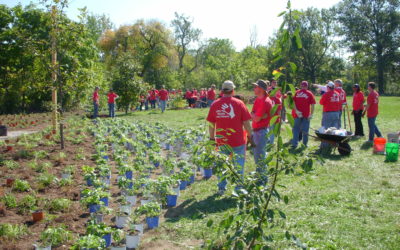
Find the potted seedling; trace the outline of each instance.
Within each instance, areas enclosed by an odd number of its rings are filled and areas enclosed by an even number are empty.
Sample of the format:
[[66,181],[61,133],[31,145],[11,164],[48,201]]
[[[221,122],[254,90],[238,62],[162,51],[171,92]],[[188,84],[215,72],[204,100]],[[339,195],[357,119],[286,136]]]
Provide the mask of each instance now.
[[40,235],[40,242],[36,244],[34,244],[36,250],[51,250],[52,247],[56,247],[61,245],[62,244],[71,240],[72,238],[72,234],[63,227],[50,227],[43,231]]
[[123,196],[118,199],[119,205],[119,209],[124,212],[128,214],[129,216],[131,213],[132,207],[131,203],[127,201],[126,197]]
[[161,213],[161,208],[159,203],[155,202],[150,202],[146,204],[139,207],[139,211],[145,215],[146,217],[146,222],[149,229],[152,229],[158,227],[159,223],[159,217]]
[[118,187],[119,187],[121,191],[124,190],[128,189],[132,189],[133,185],[133,184],[132,180],[129,179],[124,176],[123,175],[120,179],[119,177],[118,183]]
[[129,214],[126,212],[121,210],[116,213],[115,222],[117,228],[123,228],[128,224],[129,220]]
[[101,237],[94,235],[90,234],[85,236],[80,237],[76,243],[74,244],[73,249],[80,250],[88,250],[101,249],[105,249],[106,247],[106,241]]
[[90,213],[94,213],[98,211],[100,208],[103,203],[104,205],[104,202],[100,200],[100,197],[95,193],[89,193],[88,196],[85,197],[81,199],[81,203],[88,207]]
[[113,229],[109,226],[108,226],[104,223],[95,224],[92,220],[87,227],[87,234],[91,234],[95,235],[104,239],[105,243],[105,247],[109,247],[111,244],[111,236]]
[[131,221],[129,225],[129,229],[127,230],[126,239],[126,246],[131,249],[133,248],[137,249],[140,242],[141,235],[143,234],[143,224],[139,224],[139,217],[135,212],[131,217]]
[[129,189],[125,190],[125,197],[127,202],[129,202],[131,207],[135,206],[137,201],[137,196],[140,192],[138,188],[137,190],[135,187],[133,189]]
[[74,166],[67,166],[67,167],[63,169],[61,176],[62,179],[70,179],[72,175],[73,174],[75,169]]
[[170,189],[169,189],[166,195],[166,203],[167,201],[166,205],[169,207],[175,207],[177,205],[177,201],[178,195],[174,190]]
[[38,207],[33,207],[32,214],[31,212],[32,216],[32,219],[34,223],[43,220],[45,216],[43,210],[36,208]]
[[86,181],[88,186],[92,186],[93,184],[93,182],[96,177],[96,175],[94,171],[95,169],[93,167],[87,166],[82,166],[82,170],[84,174],[84,178]]
[[8,177],[6,180],[6,186],[8,187],[12,187],[15,180],[13,177]]
[[125,238],[125,233],[123,230],[119,229],[114,229],[112,233],[112,239],[113,241],[111,246],[111,250],[124,250],[126,249],[126,245],[125,241],[126,237]]
[[104,206],[100,206],[99,210],[98,210],[94,213],[92,215],[96,223],[102,223],[104,221],[104,217],[105,215],[109,215],[111,214],[113,210],[111,208]]
[[153,153],[149,154],[149,160],[157,169],[160,165],[162,160],[162,158],[159,153]]

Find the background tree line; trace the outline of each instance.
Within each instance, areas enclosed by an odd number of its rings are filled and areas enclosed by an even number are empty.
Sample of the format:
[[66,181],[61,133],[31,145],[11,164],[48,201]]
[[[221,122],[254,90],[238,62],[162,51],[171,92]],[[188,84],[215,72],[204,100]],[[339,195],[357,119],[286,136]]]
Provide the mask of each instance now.
[[[109,87],[114,88],[121,97],[118,105],[128,111],[131,105],[136,103],[140,95],[152,87],[160,88],[163,84],[168,88],[178,89],[208,87],[212,84],[218,84],[230,78],[242,89],[251,89],[251,83],[260,78],[269,79],[273,77],[272,72],[285,62],[294,62],[289,65],[296,74],[288,74],[285,79],[295,83],[305,79],[313,83],[324,83],[327,79],[340,78],[344,79],[349,92],[353,82],[365,86],[368,81],[377,81],[380,94],[400,94],[400,19],[400,0],[343,0],[331,9],[319,9],[311,8],[299,11],[292,21],[296,24],[294,32],[302,41],[302,48],[279,54],[279,41],[285,41],[287,34],[278,32],[272,36],[267,44],[258,44],[254,30],[249,36],[249,46],[238,52],[230,40],[218,38],[202,39],[202,31],[194,27],[192,18],[175,12],[175,19],[169,24],[156,20],[139,20],[132,24],[116,28],[107,16],[91,14],[85,9],[81,9],[80,21],[73,21],[60,11],[58,17],[57,48],[59,64],[57,87],[60,97],[60,107],[64,110],[79,107],[89,103],[94,86],[100,86],[104,94]],[[0,4],[0,113],[33,112],[48,110],[51,99],[50,33],[52,24],[49,11],[45,8],[34,5],[9,7]]]

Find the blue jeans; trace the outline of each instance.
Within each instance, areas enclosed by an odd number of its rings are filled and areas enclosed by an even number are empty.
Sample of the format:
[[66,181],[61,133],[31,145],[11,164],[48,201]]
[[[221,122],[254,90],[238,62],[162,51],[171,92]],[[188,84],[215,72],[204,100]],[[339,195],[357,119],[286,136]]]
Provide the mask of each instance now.
[[149,104],[148,106],[149,102],[146,98],[145,104],[144,102],[145,108],[145,110],[148,110],[149,108]]
[[308,141],[308,137],[310,124],[310,120],[307,118],[296,118],[294,122],[294,125],[292,129],[293,136],[292,141],[292,145],[295,149],[298,145],[298,144],[300,132],[302,133],[302,140],[304,145],[307,146]]
[[94,108],[94,112],[93,117],[94,119],[98,117],[98,111],[99,105],[95,102],[93,102]]
[[110,103],[108,104],[109,110],[109,117],[110,117],[114,118],[115,116],[115,103]]
[[215,100],[207,100],[207,106],[210,107],[214,101]]
[[[238,167],[238,172],[243,178],[244,174],[245,154],[246,147],[244,146],[246,145],[241,145],[243,146],[233,147],[232,150],[234,154],[232,158],[235,163],[236,167]],[[221,180],[220,176],[219,178],[218,189],[221,190],[225,191],[226,189],[227,183],[226,179]],[[229,150],[221,148],[221,153],[229,155],[231,153]]]
[[342,112],[343,114],[342,110],[340,111],[339,112],[339,124],[337,128],[340,129],[341,129],[342,123]]
[[338,111],[336,112],[323,112],[322,122],[322,126],[326,128],[324,129],[327,129],[331,127],[339,128],[340,124],[340,112]]
[[[340,124],[340,112],[338,111],[336,112],[323,112],[322,122],[322,126],[326,128],[324,129],[327,129],[331,127],[339,128]],[[330,145],[330,144],[322,141],[320,147],[322,148],[329,147]]]
[[164,112],[166,108],[166,100],[160,100],[160,107],[162,112]]
[[373,141],[375,134],[378,137],[382,137],[382,135],[380,131],[376,125],[376,117],[372,118],[368,118],[369,135],[369,141]]
[[253,140],[256,145],[253,149],[254,156],[254,160],[257,166],[256,169],[257,173],[261,176],[261,181],[264,185],[267,181],[267,166],[265,162],[264,161],[267,155],[266,148],[268,142],[269,144],[269,138],[267,137],[269,132],[269,128],[266,128],[253,132]]
[[[274,140],[275,136],[273,133],[274,132],[272,132],[269,138],[269,142],[270,144],[274,144]],[[275,124],[271,126],[270,125],[269,132],[274,130],[275,126]]]

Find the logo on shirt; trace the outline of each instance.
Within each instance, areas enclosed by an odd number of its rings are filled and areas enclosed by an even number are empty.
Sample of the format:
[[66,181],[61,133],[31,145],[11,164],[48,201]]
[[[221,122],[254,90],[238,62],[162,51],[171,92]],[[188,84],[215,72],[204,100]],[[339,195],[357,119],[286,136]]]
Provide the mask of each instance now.
[[296,96],[296,98],[303,98],[308,99],[309,97],[306,93],[302,92],[299,92]]
[[334,93],[331,97],[331,102],[339,102],[340,100],[340,96],[338,94]]
[[229,104],[224,103],[223,105],[222,103],[221,110],[216,111],[218,119],[219,118],[229,118],[233,119],[235,117],[235,113],[232,104],[227,105]]

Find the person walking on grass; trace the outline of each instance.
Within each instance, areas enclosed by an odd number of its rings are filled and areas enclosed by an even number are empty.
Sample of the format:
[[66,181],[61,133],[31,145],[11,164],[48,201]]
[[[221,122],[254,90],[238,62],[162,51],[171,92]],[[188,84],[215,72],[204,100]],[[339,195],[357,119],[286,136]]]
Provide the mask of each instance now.
[[[206,119],[209,123],[209,132],[210,140],[215,141],[217,146],[222,153],[229,154],[233,152],[232,158],[237,166],[238,171],[240,175],[244,176],[246,142],[244,136],[244,130],[246,130],[249,141],[251,141],[252,131],[250,122],[251,116],[245,104],[240,100],[233,97],[235,85],[232,81],[225,81],[222,86],[223,97],[215,101],[211,106],[208,115]],[[218,189],[218,194],[222,195],[226,190],[227,180],[219,178]]]
[[362,115],[364,117],[367,113],[369,132],[369,137],[368,142],[373,142],[375,134],[378,137],[382,137],[382,135],[376,124],[376,119],[378,115],[379,111],[379,95],[377,91],[375,90],[376,86],[377,85],[373,82],[369,82],[368,84],[368,88],[369,94],[367,98],[367,105]]
[[109,115],[109,117],[114,118],[115,116],[115,101],[119,96],[115,93],[114,93],[113,89],[110,89],[108,95],[107,94],[108,99]]
[[208,90],[207,95],[207,105],[209,108],[214,101],[215,101],[216,95],[215,89],[215,85],[214,84],[210,86],[212,87]]
[[292,148],[297,148],[300,137],[300,132],[302,137],[303,145],[307,146],[308,142],[308,137],[310,125],[310,122],[313,116],[315,104],[316,104],[315,98],[312,92],[307,89],[309,85],[307,81],[303,81],[301,84],[301,89],[296,91],[293,97],[294,104],[294,108],[292,111],[292,115],[294,119],[294,125],[292,129],[293,137],[291,142],[292,144]]
[[364,109],[364,105],[365,99],[364,95],[360,88],[359,84],[355,84],[353,87],[353,101],[352,105],[353,109],[352,113],[354,117],[355,127],[355,136],[361,137],[365,136],[364,135],[362,120],[362,114]]
[[164,113],[169,96],[168,92],[165,88],[165,86],[162,86],[162,88],[159,92],[158,94],[160,102],[160,108],[162,112],[163,113]]
[[96,86],[94,91],[92,99],[93,101],[94,110],[93,117],[95,120],[98,116],[99,102],[99,87]]
[[269,82],[267,81],[259,80],[255,83],[253,83],[254,87],[254,93],[256,97],[252,110],[251,114],[252,118],[253,138],[255,145],[253,149],[254,156],[254,160],[256,164],[256,170],[260,177],[260,184],[265,185],[267,181],[267,173],[266,164],[264,161],[267,155],[267,144],[270,142],[268,137],[271,116],[270,113],[273,107],[271,99],[268,96],[268,88]]

